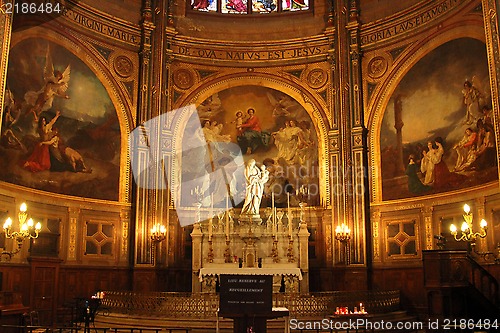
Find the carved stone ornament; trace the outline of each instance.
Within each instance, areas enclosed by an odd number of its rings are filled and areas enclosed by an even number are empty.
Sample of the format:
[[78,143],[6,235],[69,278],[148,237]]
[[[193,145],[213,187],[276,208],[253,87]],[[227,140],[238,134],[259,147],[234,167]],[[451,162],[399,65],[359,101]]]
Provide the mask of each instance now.
[[127,57],[122,55],[115,57],[113,64],[115,72],[120,76],[124,78],[130,77],[133,73],[133,66],[134,68],[132,61]]
[[380,56],[377,56],[370,60],[368,64],[368,74],[371,78],[376,79],[382,77],[386,72],[388,68],[388,63],[386,59]]
[[193,84],[193,77],[190,71],[186,69],[179,69],[174,72],[173,77],[174,84],[178,87],[182,89],[186,89],[190,88]]
[[322,87],[326,84],[328,76],[326,72],[323,70],[318,68],[316,69],[311,70],[307,76],[307,82],[310,87],[314,89],[318,89]]

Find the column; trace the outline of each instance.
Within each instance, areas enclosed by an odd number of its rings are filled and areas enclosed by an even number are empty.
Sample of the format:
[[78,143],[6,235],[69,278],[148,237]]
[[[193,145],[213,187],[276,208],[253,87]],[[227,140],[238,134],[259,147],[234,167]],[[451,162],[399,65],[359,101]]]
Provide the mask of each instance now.
[[432,221],[433,223],[433,206],[426,206],[421,209],[421,211],[423,218],[425,229],[425,249],[428,250],[432,250],[433,248],[433,234],[434,236]]

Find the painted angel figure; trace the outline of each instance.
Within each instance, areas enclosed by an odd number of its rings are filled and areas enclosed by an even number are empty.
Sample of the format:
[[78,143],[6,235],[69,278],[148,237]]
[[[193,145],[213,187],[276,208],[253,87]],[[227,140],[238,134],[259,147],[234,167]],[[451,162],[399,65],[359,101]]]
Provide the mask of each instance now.
[[463,96],[463,100],[466,107],[466,115],[464,123],[470,125],[474,123],[483,116],[481,110],[482,106],[486,104],[487,95],[482,86],[481,82],[477,76],[473,76],[471,81],[467,80],[464,82],[462,92]]
[[207,99],[197,107],[198,115],[199,119],[208,118],[212,118],[216,116],[222,111],[223,111],[222,103],[218,95],[218,93],[216,93]]
[[38,122],[38,117],[41,112],[48,110],[52,107],[54,97],[69,99],[69,97],[66,93],[69,84],[70,76],[70,66],[69,64],[63,72],[55,70],[49,50],[48,48],[47,50],[45,66],[43,76],[45,84],[39,91],[28,91],[24,97],[26,103],[32,106],[28,112],[33,113],[34,120]]
[[271,94],[267,93],[268,98],[273,107],[273,112],[272,110],[273,117],[277,117],[282,116],[287,117],[292,116],[293,118],[296,114],[297,107],[300,106],[296,101],[287,95],[283,95],[278,98]]

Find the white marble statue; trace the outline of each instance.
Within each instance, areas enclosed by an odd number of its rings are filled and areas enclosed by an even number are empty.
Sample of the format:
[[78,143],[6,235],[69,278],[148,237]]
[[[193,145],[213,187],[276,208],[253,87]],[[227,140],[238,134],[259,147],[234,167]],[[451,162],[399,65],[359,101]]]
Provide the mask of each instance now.
[[241,211],[241,215],[259,215],[259,210],[264,190],[264,185],[269,179],[269,171],[267,171],[264,165],[260,169],[256,166],[256,162],[254,159],[250,159],[248,162],[244,172],[246,181],[246,190],[245,199],[243,207]]

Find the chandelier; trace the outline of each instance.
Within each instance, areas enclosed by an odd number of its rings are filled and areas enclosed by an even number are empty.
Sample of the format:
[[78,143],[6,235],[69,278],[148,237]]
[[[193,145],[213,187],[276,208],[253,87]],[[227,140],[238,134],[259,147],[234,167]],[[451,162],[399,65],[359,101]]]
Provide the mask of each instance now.
[[13,222],[10,217],[7,218],[3,226],[6,238],[15,240],[17,244],[17,249],[11,252],[4,251],[2,254],[5,254],[9,256],[9,259],[20,251],[22,247],[23,243],[25,239],[30,239],[37,238],[41,229],[41,225],[40,221],[35,224],[32,218],[28,218],[27,207],[26,203],[22,203],[19,210],[18,217],[19,227],[19,231],[12,231],[12,226]]
[[453,224],[450,225],[450,231],[456,241],[464,241],[469,243],[471,247],[469,250],[475,250],[475,245],[477,237],[482,238],[486,237],[487,233],[487,223],[483,218],[480,222],[480,232],[473,232],[472,228],[473,226],[473,214],[471,213],[469,205],[465,204],[463,208],[464,212],[463,216],[464,220],[461,226],[461,233],[459,237],[457,227]]

